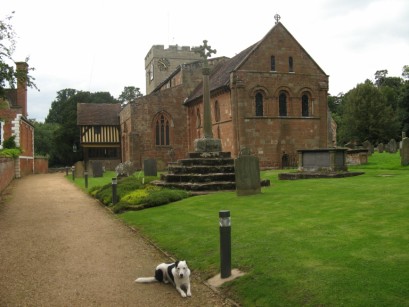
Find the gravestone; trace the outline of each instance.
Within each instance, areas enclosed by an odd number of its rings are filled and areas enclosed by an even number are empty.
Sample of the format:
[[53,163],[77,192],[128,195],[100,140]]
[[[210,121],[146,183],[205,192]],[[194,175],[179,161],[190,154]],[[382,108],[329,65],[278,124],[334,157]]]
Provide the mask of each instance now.
[[238,196],[252,195],[261,193],[260,176],[259,160],[257,157],[250,155],[250,151],[247,149],[243,149],[240,153],[239,157],[234,161],[235,174],[236,188],[236,192]]
[[398,149],[398,147],[397,143],[395,139],[391,139],[388,144],[389,152],[392,153],[396,153]]
[[379,153],[383,153],[385,149],[384,144],[383,143],[379,143],[378,146],[378,151]]
[[367,140],[362,143],[363,148],[368,150],[368,154],[370,155],[374,153],[374,148],[370,141]]
[[144,160],[144,167],[143,165],[144,175],[147,176],[152,176],[156,177],[157,175],[157,163],[155,159],[149,158]]
[[75,174],[75,178],[80,178],[84,177],[84,162],[82,161],[77,161],[74,165],[75,169],[74,172]]
[[93,161],[92,164],[92,171],[93,177],[103,177],[103,167],[102,162],[98,161]]
[[402,141],[401,158],[401,164],[402,166],[406,166],[409,165],[409,138],[405,137]]

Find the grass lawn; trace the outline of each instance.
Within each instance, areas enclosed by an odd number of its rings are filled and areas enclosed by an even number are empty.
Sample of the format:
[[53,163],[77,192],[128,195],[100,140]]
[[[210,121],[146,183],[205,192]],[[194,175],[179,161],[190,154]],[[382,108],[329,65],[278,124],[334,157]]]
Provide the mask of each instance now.
[[367,165],[349,169],[365,171],[365,175],[340,179],[314,179],[290,181],[280,181],[276,178],[279,171],[264,171],[262,177],[271,179],[271,187],[263,188],[261,195],[238,197],[233,192],[222,192],[189,198],[169,205],[140,211],[122,213],[120,217],[143,233],[176,258],[185,259],[189,262],[194,274],[201,274],[204,279],[219,273],[219,235],[218,210],[230,210],[232,221],[232,267],[245,271],[246,275],[224,286],[223,290],[244,306],[342,306],[409,306],[409,167],[401,167],[399,154],[373,154]]
[[[117,176],[115,171],[105,171],[103,177],[95,177],[89,176],[88,179],[88,189],[90,189],[96,186],[102,186],[111,182],[113,178]],[[85,191],[85,179],[86,178],[83,177],[79,178],[75,178],[74,183],[79,187]],[[72,177],[71,173],[66,178],[72,181]]]

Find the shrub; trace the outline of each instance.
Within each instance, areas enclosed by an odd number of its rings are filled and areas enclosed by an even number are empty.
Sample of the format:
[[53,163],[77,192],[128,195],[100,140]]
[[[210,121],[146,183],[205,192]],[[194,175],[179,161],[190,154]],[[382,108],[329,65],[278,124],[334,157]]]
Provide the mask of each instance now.
[[9,158],[16,158],[23,152],[18,148],[14,148],[10,149],[4,149],[0,151],[0,157]]
[[6,149],[16,149],[17,147],[15,140],[15,136],[11,136],[11,137],[5,140],[4,140],[3,144],[3,148]]

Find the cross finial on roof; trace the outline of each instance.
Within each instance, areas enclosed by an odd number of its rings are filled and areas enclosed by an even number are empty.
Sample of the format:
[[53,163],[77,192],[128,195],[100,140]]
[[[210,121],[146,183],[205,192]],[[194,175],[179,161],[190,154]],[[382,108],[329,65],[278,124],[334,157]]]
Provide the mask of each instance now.
[[276,19],[276,24],[280,21],[281,17],[279,14],[275,14],[274,17],[275,21]]
[[207,40],[203,40],[203,45],[195,48],[194,49],[195,52],[200,54],[200,56],[204,58],[205,65],[206,63],[207,65],[207,59],[212,56],[211,55],[212,53],[215,54],[216,52],[216,50],[210,48],[212,47],[207,45]]

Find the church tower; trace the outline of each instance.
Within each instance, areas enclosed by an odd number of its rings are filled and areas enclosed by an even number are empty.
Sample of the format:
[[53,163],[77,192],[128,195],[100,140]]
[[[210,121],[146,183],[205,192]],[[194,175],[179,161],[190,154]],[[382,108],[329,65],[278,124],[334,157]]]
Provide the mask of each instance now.
[[150,94],[158,85],[173,73],[178,66],[184,64],[200,60],[200,55],[194,52],[192,47],[186,46],[170,45],[166,50],[163,45],[154,45],[147,54],[145,58],[146,84],[146,95]]

